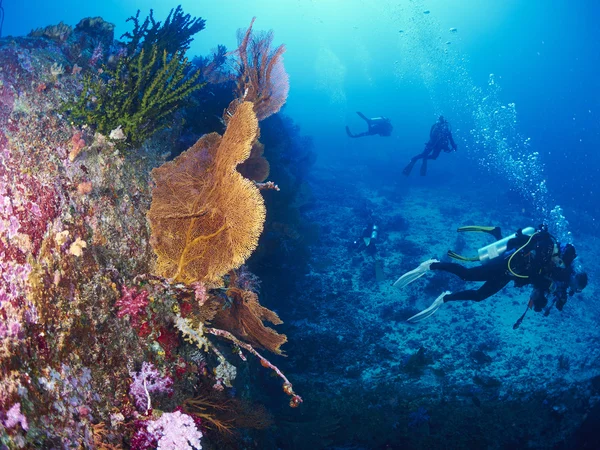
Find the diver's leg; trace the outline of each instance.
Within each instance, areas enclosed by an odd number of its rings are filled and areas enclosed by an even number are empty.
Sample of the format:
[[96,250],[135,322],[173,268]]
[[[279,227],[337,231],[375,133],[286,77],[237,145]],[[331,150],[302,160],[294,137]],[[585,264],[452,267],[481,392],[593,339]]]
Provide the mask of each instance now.
[[496,278],[497,274],[501,275],[502,273],[487,265],[482,265],[468,268],[460,264],[454,263],[437,262],[430,265],[430,269],[448,272],[453,274],[465,281],[487,281]]
[[486,282],[477,290],[467,290],[445,295],[443,298],[444,303],[450,301],[465,300],[478,302],[488,298],[498,292],[510,282],[510,278],[503,276]]
[[370,119],[365,116],[365,115],[360,112],[357,112],[357,115],[368,123],[370,122]]
[[348,126],[346,126],[346,131],[349,137],[354,138],[358,138],[369,135],[369,133],[367,132],[365,132],[357,134],[352,134]]
[[425,150],[422,155],[423,155],[423,159],[420,171],[420,176],[425,176],[427,172],[427,160],[431,158],[430,154],[432,153],[432,147],[428,145],[429,146],[426,146]]
[[429,159],[436,160],[440,154],[441,152],[441,148],[434,148],[433,152],[428,156],[427,155],[427,159]]

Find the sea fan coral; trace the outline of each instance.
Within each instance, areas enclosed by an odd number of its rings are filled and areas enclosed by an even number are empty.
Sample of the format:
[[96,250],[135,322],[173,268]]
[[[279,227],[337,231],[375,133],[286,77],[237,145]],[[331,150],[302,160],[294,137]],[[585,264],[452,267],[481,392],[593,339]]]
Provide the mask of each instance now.
[[[238,76],[237,81],[237,101],[249,101],[253,103],[258,120],[260,121],[278,112],[285,103],[289,92],[289,79],[283,64],[283,54],[286,49],[283,44],[272,50],[273,33],[270,31],[266,33],[253,34],[252,29],[255,19],[253,18],[249,27],[245,32],[238,35],[239,47],[234,53],[237,57]],[[235,109],[235,102],[228,110]]]
[[247,159],[258,131],[258,122],[251,103],[245,102],[238,107],[222,138],[215,133],[204,136],[192,147],[174,160],[152,171],[156,185],[152,193],[152,204],[148,214],[152,232],[152,246],[158,257],[155,271],[158,275],[187,283],[200,281],[210,286],[220,285],[222,276],[243,263],[256,247],[262,230],[266,214],[263,198],[254,184],[240,175],[234,168]]
[[253,144],[249,158],[238,166],[237,169],[244,177],[257,182],[262,182],[266,180],[269,175],[270,169],[269,163],[263,155],[264,153],[264,145],[258,141]]
[[230,288],[227,292],[228,296],[232,299],[231,307],[223,310],[218,313],[214,320],[215,324],[219,327],[225,329],[230,330],[233,334],[254,346],[263,347],[277,354],[281,354],[280,346],[284,344],[287,340],[287,336],[279,334],[274,330],[263,325],[263,320],[279,326],[282,322],[276,313],[260,305],[257,295],[251,291],[245,291],[235,288]]

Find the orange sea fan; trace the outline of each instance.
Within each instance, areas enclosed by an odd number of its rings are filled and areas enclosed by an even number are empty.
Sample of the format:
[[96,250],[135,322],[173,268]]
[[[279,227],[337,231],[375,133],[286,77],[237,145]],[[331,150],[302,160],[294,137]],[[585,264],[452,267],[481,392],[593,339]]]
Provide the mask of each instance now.
[[236,168],[244,177],[257,182],[263,182],[268,178],[270,171],[270,166],[268,161],[263,157],[264,149],[264,145],[256,140],[252,147],[250,157]]
[[267,321],[275,325],[283,323],[276,313],[260,305],[257,295],[253,292],[244,290],[237,288],[229,288],[227,294],[233,301],[231,307],[225,309],[219,312],[214,319],[215,326],[228,330],[238,338],[255,346],[259,346],[265,348],[274,353],[281,354],[280,346],[287,342],[287,336],[278,333],[270,327],[265,327],[262,321]]
[[251,103],[243,102],[236,110],[228,125],[223,137],[214,132],[204,136],[193,146],[174,160],[152,171],[152,175],[156,185],[152,192],[152,203],[148,215],[152,233],[151,244],[158,257],[155,270],[156,274],[180,282],[188,283],[200,281],[211,287],[222,285],[221,277],[229,271],[240,266],[250,255],[256,247],[263,228],[266,213],[263,198],[253,182],[237,173],[236,167],[250,156],[251,147],[258,133],[258,122]]

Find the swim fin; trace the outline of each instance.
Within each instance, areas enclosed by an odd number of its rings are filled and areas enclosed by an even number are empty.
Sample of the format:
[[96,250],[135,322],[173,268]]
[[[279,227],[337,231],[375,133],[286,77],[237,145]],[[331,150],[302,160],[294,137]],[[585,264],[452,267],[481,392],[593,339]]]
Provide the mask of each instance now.
[[457,229],[457,232],[484,232],[490,234],[498,240],[502,239],[502,235],[500,227],[482,226],[464,226]]
[[469,257],[460,255],[455,252],[451,250],[448,250],[447,255],[450,257],[461,261],[472,262],[480,261],[478,256],[476,257]]
[[415,269],[406,273],[397,279],[392,285],[399,288],[403,288],[414,281],[423,276],[426,272],[430,270],[431,263],[440,262],[435,259],[431,259],[422,263]]
[[408,165],[404,168],[402,173],[406,176],[409,176],[417,160],[411,160]]
[[422,176],[426,176],[427,172],[427,157],[424,157],[422,163],[420,170],[420,175]]
[[444,302],[443,300],[445,296],[450,294],[450,291],[446,291],[436,298],[436,299],[431,306],[417,314],[408,319],[408,322],[415,323],[424,320],[432,315],[441,307]]

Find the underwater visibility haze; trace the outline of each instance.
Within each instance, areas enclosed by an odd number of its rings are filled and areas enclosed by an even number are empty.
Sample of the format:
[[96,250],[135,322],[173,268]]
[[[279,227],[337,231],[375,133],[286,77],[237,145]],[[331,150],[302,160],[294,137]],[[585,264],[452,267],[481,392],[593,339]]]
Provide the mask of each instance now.
[[599,276],[600,104],[600,3],[595,1],[489,0],[256,0],[202,1],[110,0],[103,2],[0,0],[0,449],[552,449],[600,449],[600,331]]

